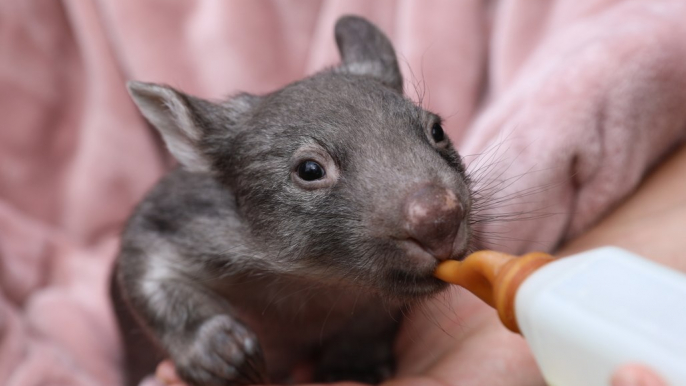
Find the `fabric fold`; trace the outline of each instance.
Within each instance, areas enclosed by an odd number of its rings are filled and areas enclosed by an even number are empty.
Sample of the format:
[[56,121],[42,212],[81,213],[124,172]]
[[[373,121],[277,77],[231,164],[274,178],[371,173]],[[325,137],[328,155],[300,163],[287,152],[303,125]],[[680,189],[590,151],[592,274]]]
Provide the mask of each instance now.
[[7,0],[0,4],[0,207],[0,383],[15,386],[47,384],[110,385],[119,383],[117,334],[107,298],[108,270],[117,252],[119,231],[134,206],[171,164],[161,141],[138,113],[124,88],[128,79],[165,83],[201,97],[216,99],[242,91],[264,94],[338,62],[332,27],[341,14],[359,14],[379,25],[392,39],[400,59],[407,95],[445,118],[445,127],[471,169],[476,197],[477,236],[482,245],[516,253],[534,249],[552,251],[560,242],[584,231],[631,192],[657,162],[685,139],[686,128],[686,40],[686,4],[678,0],[566,0],[436,1],[402,0],[299,0],[227,2],[200,0],[194,2],[66,0],[61,1]]

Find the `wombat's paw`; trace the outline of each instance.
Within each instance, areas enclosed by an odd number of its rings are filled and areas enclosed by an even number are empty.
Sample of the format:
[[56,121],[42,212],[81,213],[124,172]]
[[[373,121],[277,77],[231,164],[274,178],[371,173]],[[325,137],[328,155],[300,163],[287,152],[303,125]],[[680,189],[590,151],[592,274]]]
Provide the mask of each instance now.
[[174,361],[178,375],[189,384],[199,386],[212,386],[216,385],[227,386],[257,384],[267,383],[266,370],[262,353],[255,335],[239,322],[226,315],[219,315],[205,321],[197,330],[195,335],[185,349],[176,350]]

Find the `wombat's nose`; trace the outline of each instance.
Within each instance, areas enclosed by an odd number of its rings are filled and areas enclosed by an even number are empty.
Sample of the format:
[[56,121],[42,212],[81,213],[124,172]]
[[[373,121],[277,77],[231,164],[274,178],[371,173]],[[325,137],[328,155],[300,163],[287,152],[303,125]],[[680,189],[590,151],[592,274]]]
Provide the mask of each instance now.
[[424,185],[409,194],[405,205],[405,227],[410,237],[436,258],[442,260],[449,258],[452,252],[452,247],[462,220],[462,207],[456,195],[450,190],[433,185]]

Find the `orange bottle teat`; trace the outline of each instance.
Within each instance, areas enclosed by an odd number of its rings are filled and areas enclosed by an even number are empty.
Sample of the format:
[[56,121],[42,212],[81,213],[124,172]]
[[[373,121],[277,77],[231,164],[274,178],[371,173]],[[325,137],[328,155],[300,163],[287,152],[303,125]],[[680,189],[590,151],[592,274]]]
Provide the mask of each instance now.
[[516,333],[520,332],[516,321],[514,305],[516,293],[521,283],[532,273],[540,267],[552,261],[553,257],[545,253],[537,252],[529,253],[520,257],[493,251],[479,251],[471,254],[461,261],[449,260],[440,264],[435,271],[435,276],[444,281],[464,287],[485,302],[496,309],[501,321],[507,328]]

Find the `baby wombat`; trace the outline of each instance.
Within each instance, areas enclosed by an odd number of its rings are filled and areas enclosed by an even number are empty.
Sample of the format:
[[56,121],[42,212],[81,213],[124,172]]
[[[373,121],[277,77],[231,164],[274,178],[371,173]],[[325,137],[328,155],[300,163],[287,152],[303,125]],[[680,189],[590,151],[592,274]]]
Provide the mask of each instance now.
[[402,77],[391,42],[374,26],[362,18],[348,16],[338,21],[334,32],[343,63],[266,95],[239,94],[225,101],[212,102],[187,95],[167,86],[130,82],[129,91],[144,116],[157,128],[181,167],[163,178],[138,207],[124,230],[121,253],[116,264],[112,289],[127,356],[127,382],[134,385],[164,357],[172,358],[180,377],[192,385],[241,385],[268,381],[287,382],[293,369],[310,362],[315,381],[344,380],[377,381],[393,373],[392,344],[401,307],[438,293],[446,286],[432,275],[440,260],[461,258],[469,248],[470,189],[463,165],[441,126],[441,119],[402,96]]

